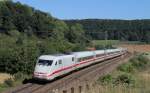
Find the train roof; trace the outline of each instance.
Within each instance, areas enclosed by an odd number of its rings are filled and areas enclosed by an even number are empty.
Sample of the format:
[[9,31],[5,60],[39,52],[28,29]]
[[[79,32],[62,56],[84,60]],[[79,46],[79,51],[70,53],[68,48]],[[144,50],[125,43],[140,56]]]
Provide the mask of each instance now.
[[96,54],[101,54],[105,52],[105,51],[109,53],[109,52],[113,52],[123,50],[120,48],[116,48],[118,49],[110,49],[102,50],[88,51],[72,52],[70,53],[60,54],[46,55],[42,55],[38,58],[45,59],[52,59],[60,57],[73,57],[71,56],[82,57],[89,56],[93,55],[94,51]]
[[95,54],[104,54],[105,52],[105,50],[95,50]]
[[115,49],[107,49],[106,52],[113,52],[120,51],[122,49],[117,49],[119,48]]
[[41,59],[51,59],[49,60],[55,59],[59,57],[72,57],[74,55],[69,54],[71,55],[61,54],[55,54],[53,55],[42,55],[38,58]]
[[54,55],[50,55],[53,56],[57,57],[60,56],[64,56],[66,54],[52,54]]
[[93,55],[93,51],[84,51],[80,52],[73,52],[73,56],[74,55],[77,57],[84,57]]

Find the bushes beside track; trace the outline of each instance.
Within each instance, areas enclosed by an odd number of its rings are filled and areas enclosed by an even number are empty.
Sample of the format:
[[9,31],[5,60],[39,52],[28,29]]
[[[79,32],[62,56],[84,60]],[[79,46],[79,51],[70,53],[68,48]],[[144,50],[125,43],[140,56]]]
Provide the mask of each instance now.
[[130,59],[128,63],[123,64],[118,67],[118,70],[124,72],[131,73],[129,72],[134,72],[136,70],[140,71],[141,70],[146,69],[149,65],[150,67],[150,62],[149,64],[150,60],[144,55],[146,54],[139,54],[141,55],[137,55]]
[[149,65],[150,67],[150,61],[145,54],[141,54],[137,55],[130,59],[128,63],[125,63],[121,65],[116,69],[118,70],[113,73],[99,78],[98,81],[101,85],[109,85],[111,84],[115,86],[120,85],[134,86],[136,82],[136,78],[137,79],[135,75],[137,73],[145,70],[148,69]]

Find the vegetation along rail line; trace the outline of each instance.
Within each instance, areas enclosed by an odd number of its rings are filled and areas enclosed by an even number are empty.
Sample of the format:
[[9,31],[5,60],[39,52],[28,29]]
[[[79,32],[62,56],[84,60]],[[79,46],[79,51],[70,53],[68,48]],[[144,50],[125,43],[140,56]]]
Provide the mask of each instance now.
[[70,73],[70,74],[65,76],[60,79],[55,80],[48,83],[43,84],[35,83],[29,83],[22,86],[16,88],[12,90],[10,90],[4,93],[45,93],[49,91],[49,92],[53,90],[54,89],[60,89],[62,87],[66,87],[70,85],[72,85],[71,82],[79,80],[82,81],[86,80],[90,80],[94,78],[95,77],[96,79],[95,75],[98,75],[98,73],[102,75],[106,73],[104,72],[107,72],[107,69],[111,69],[115,67],[114,66],[113,64],[117,65],[118,64],[119,64],[122,59],[124,59],[128,58],[130,54],[128,54],[128,53],[123,56],[125,57],[118,56],[114,58],[112,58],[108,60],[103,61],[96,64],[94,64],[84,69],[82,69],[78,71],[74,71],[74,73]]
[[[108,60],[104,60],[106,61],[99,63],[101,64],[94,65],[88,68],[82,70],[78,72],[67,77],[57,81],[51,84],[49,84],[45,86],[41,89],[31,93],[50,93],[48,92],[52,93],[53,91],[53,90],[57,89],[60,90],[64,87],[67,87],[76,86],[78,85],[73,85],[73,82],[81,83],[85,81],[86,83],[86,81],[90,81],[94,80],[94,79],[96,76],[97,74],[98,77],[103,75],[104,74],[108,72],[108,68],[110,72],[111,70],[112,72],[112,69],[116,67],[118,65],[119,65],[121,60],[123,60],[122,57],[121,59],[119,55],[118,57]],[[124,58],[127,59],[125,58],[129,58],[129,54],[127,54]],[[80,82],[77,82],[78,81]]]

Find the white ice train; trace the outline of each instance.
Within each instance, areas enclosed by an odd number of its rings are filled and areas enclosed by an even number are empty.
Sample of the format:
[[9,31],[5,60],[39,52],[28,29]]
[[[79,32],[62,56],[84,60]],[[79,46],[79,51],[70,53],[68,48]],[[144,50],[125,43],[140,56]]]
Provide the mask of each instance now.
[[88,51],[78,52],[74,52],[69,54],[65,54],[49,55],[43,55],[38,58],[33,75],[33,78],[40,79],[48,80],[52,80],[57,77],[65,74],[70,72],[71,71],[76,70],[76,69],[84,67],[94,63],[103,61],[104,60],[112,58],[118,56],[124,55],[126,51],[126,49],[120,48],[116,49],[100,50]]

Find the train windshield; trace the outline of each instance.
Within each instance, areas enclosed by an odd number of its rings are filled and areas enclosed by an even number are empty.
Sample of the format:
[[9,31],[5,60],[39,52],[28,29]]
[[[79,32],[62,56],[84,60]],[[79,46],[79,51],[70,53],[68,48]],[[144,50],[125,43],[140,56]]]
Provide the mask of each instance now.
[[38,62],[38,65],[45,65],[43,66],[47,65],[45,66],[51,66],[53,62],[53,60],[41,60],[41,58]]

